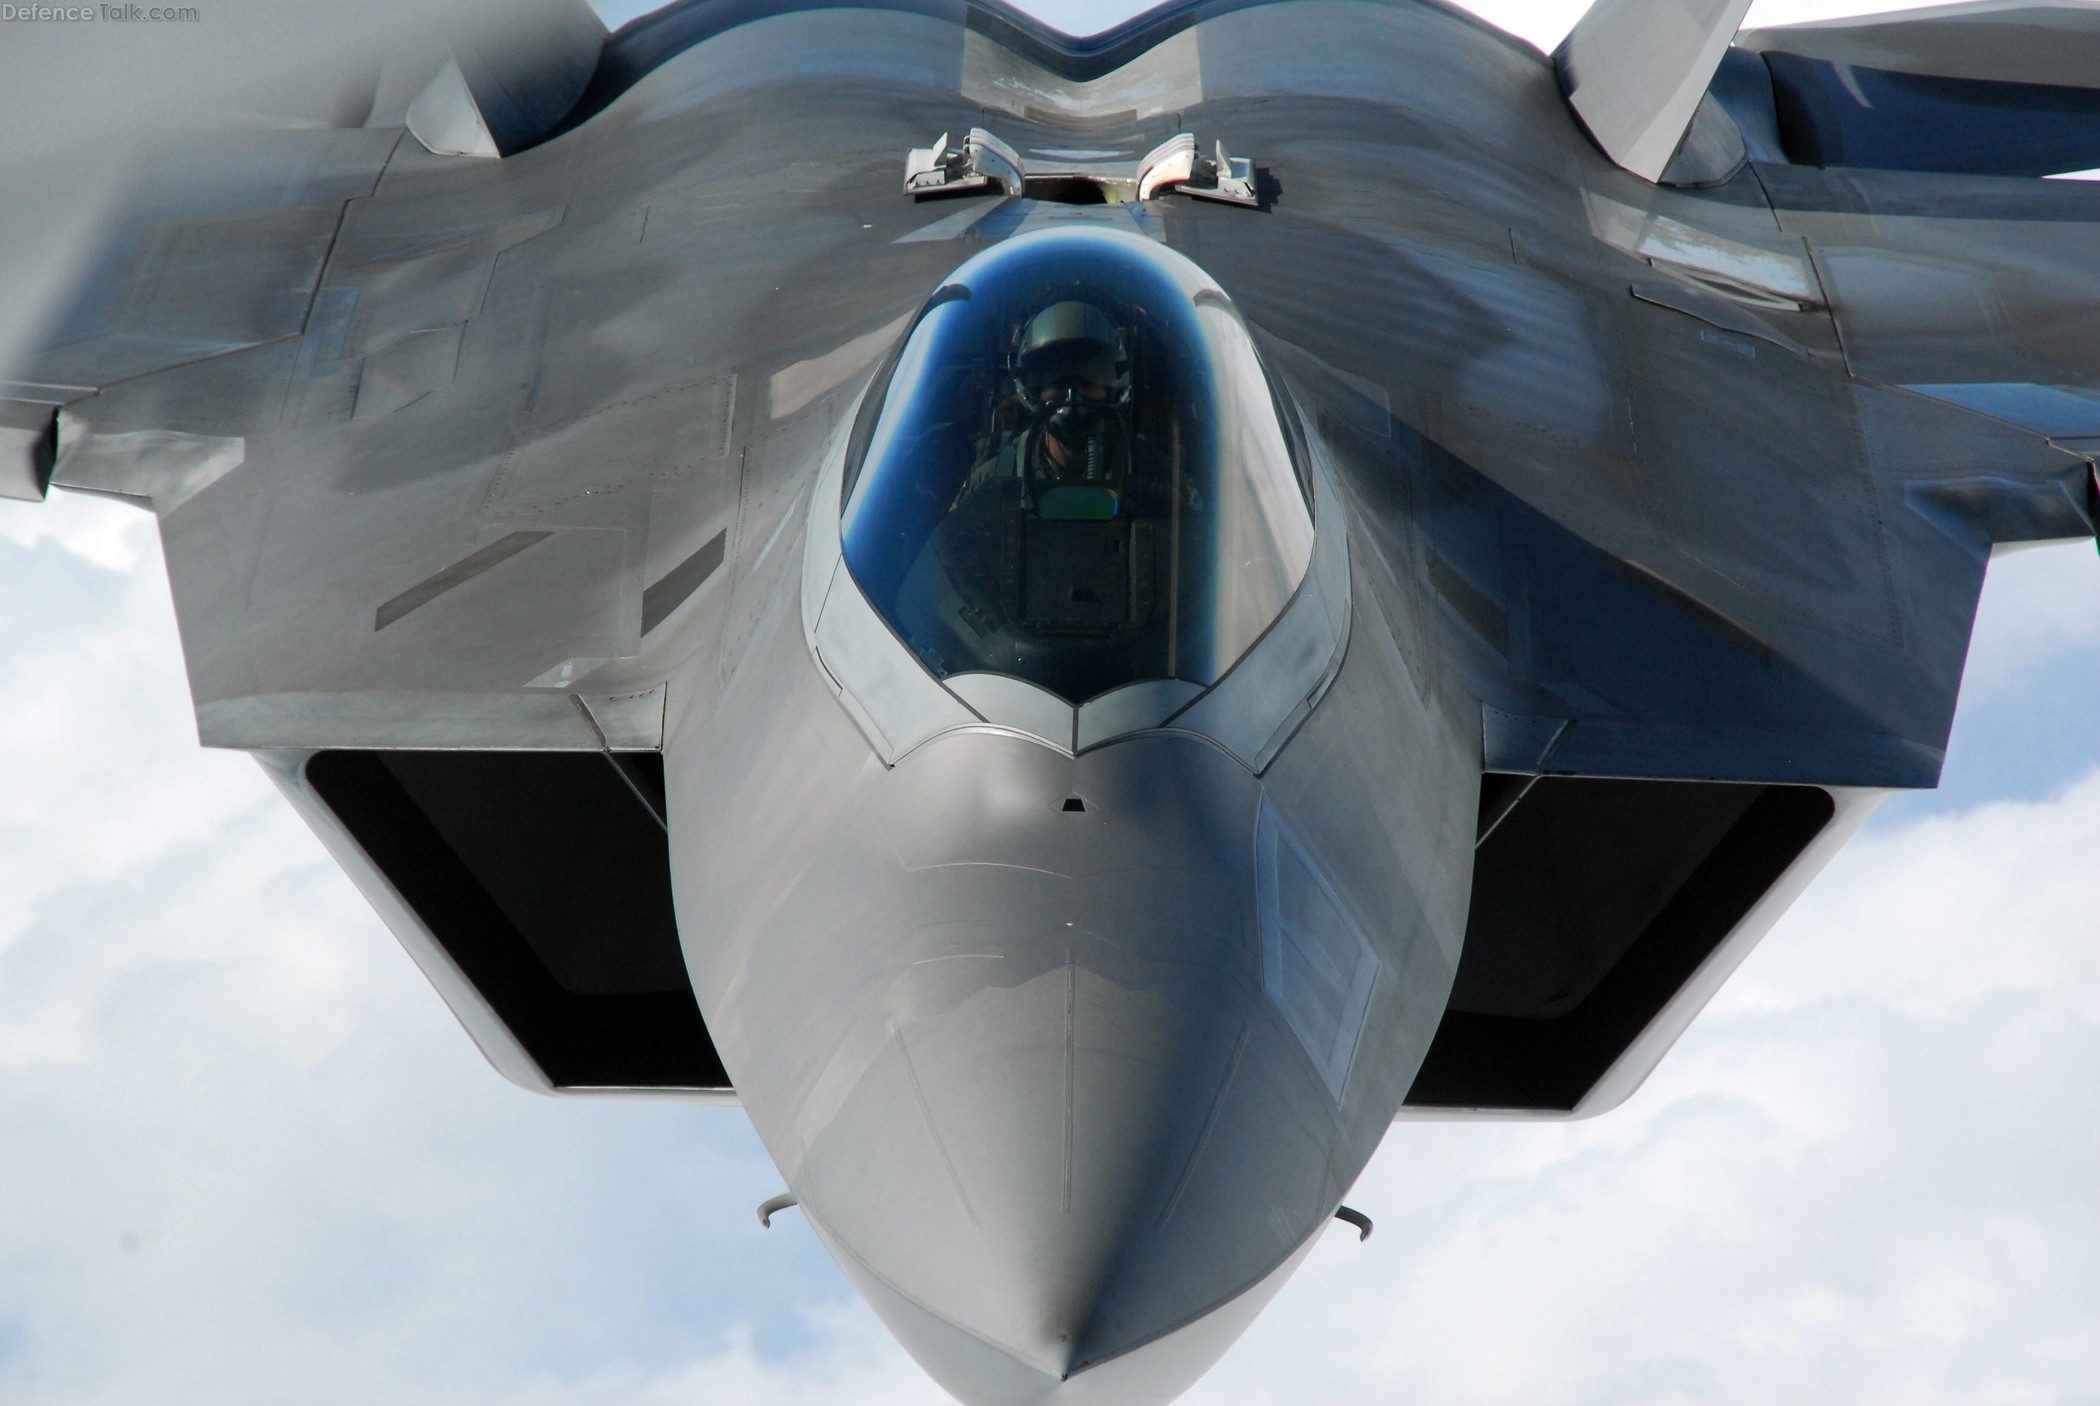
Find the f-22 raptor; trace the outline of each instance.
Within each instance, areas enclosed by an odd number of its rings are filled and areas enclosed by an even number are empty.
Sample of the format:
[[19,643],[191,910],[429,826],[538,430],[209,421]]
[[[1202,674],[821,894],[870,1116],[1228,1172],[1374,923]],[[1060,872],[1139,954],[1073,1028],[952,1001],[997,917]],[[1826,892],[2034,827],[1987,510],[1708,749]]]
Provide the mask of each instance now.
[[1343,1198],[1396,1118],[1590,1117],[1622,1102],[1881,795],[1937,783],[1984,569],[1996,549],[2094,534],[2100,379],[2100,185],[2054,177],[2100,168],[2100,14],[2077,7],[1993,2],[1738,34],[1747,0],[1601,0],[1550,57],[1436,0],[1182,0],[1083,40],[988,0],[684,0],[608,34],[581,4],[537,0],[395,46],[317,122],[168,135],[98,227],[95,249],[0,384],[0,483],[21,498],[60,488],[132,499],[158,516],[203,744],[252,752],[367,895],[497,1070],[528,1089],[741,1103],[814,1231],[906,1349],[963,1402],[1167,1402],[1203,1374],[1299,1265]]

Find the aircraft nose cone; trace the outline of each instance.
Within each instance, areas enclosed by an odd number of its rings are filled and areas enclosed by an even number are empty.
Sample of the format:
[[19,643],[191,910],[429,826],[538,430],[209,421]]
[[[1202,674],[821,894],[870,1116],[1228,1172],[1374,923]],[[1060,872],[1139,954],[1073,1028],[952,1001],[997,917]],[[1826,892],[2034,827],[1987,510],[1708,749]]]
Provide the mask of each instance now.
[[1083,780],[1093,832],[1076,847],[1015,832],[1070,824],[1056,806],[1061,783],[1014,826],[955,826],[946,841],[922,825],[903,846],[908,897],[881,928],[883,983],[861,985],[862,1040],[845,1039],[800,1106],[808,1141],[793,1182],[812,1223],[901,1341],[946,1388],[967,1402],[1171,1400],[1224,1350],[1341,1196],[1334,1169],[1349,1166],[1335,1099],[1263,996],[1251,863],[1252,806],[1209,804],[1190,812],[1229,818],[1212,834],[1173,836],[1168,818],[1151,817],[1141,775]]
[[[900,1024],[808,1155],[799,1190],[814,1223],[908,1347],[963,1400],[1023,1400],[1182,1329],[1258,1284],[1320,1226],[1339,1189],[1327,1185],[1331,1121],[1306,1110],[1293,1062],[1227,984],[1206,1004],[1116,979],[1117,949],[1077,927],[1040,934],[1041,952],[934,963],[959,969],[927,979],[956,982],[974,964],[980,986],[946,1009]],[[990,1346],[1029,1372],[981,1361],[958,1338]],[[987,981],[984,968],[1011,962],[1029,969]],[[1191,1364],[1190,1381],[1215,1353]]]

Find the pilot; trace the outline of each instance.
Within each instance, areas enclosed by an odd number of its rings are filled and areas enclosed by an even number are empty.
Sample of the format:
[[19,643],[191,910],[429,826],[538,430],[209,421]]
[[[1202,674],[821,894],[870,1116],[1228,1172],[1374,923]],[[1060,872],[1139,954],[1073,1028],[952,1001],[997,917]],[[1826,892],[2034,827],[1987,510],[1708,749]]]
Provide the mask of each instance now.
[[1114,322],[1094,304],[1066,299],[1042,308],[1024,324],[1015,342],[1011,365],[1014,389],[1023,411],[1018,425],[1000,437],[996,458],[979,466],[965,492],[992,477],[1019,476],[1025,481],[1025,497],[1036,516],[1049,520],[1104,521],[1115,518],[1129,462],[1123,415],[1129,392],[1120,341]]

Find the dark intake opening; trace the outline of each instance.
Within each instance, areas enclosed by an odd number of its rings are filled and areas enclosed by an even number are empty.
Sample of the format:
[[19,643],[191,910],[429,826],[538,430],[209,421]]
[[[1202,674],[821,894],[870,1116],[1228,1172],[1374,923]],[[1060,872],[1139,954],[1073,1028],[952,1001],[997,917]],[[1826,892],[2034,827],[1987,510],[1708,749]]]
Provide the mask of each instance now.
[[1108,203],[1107,195],[1102,185],[1091,179],[1079,176],[1033,178],[1024,181],[1024,194],[1026,198],[1042,201],[1078,205],[1096,205]]
[[690,988],[673,915],[668,848],[661,817],[662,762],[655,754],[384,751],[328,751],[308,760],[306,778],[556,1087],[728,1088],[727,1078]]
[[1482,825],[1466,939],[1447,1010],[1407,1100],[1410,1106],[1572,1110],[1827,823],[1835,809],[1826,791],[1807,786],[1545,777],[1523,788],[1498,778],[1483,788]]

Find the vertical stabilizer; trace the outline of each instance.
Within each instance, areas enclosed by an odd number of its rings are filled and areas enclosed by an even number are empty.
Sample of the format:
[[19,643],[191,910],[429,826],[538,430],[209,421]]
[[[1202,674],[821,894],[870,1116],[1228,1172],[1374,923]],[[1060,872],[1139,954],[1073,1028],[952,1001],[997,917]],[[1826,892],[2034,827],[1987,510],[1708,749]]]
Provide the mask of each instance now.
[[604,25],[584,0],[505,0],[469,8],[447,28],[451,57],[408,107],[405,121],[411,133],[432,153],[497,158],[524,149],[543,139],[575,105],[596,70],[606,37]]
[[1570,106],[1598,145],[1619,166],[1653,182],[1660,179],[1689,129],[1708,86],[1749,5],[1749,0],[1598,0],[1555,52],[1555,64]]

